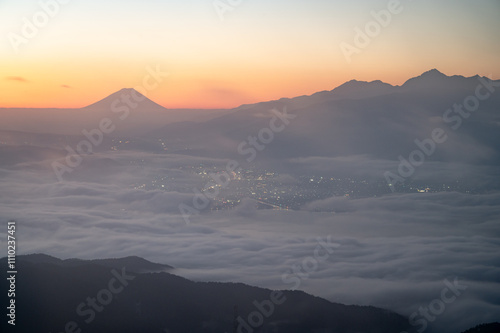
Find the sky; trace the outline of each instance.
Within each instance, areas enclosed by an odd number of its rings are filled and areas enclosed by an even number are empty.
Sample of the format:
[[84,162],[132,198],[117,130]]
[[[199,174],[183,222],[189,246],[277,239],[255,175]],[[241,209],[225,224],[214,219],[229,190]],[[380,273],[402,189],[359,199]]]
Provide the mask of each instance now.
[[[168,108],[230,108],[250,103],[309,94],[319,91],[330,90],[351,79],[367,81],[380,80],[397,85],[434,67],[448,75],[472,76],[477,74],[498,79],[500,75],[498,32],[500,28],[500,2],[496,0],[473,1],[469,0],[401,0],[399,6],[391,7],[391,1],[287,0],[268,1],[260,0],[231,1],[235,6],[228,5],[227,0],[153,0],[131,1],[62,0],[22,1],[0,1],[0,107],[43,107],[76,108],[86,106],[123,88],[144,87],[149,98]],[[364,31],[368,26],[373,28],[364,44],[355,41],[357,27]],[[153,82],[147,68],[159,69],[169,75]],[[372,12],[391,12],[382,25],[376,22]],[[348,44],[357,51],[347,56],[342,50]],[[34,32],[30,24],[37,24]]]

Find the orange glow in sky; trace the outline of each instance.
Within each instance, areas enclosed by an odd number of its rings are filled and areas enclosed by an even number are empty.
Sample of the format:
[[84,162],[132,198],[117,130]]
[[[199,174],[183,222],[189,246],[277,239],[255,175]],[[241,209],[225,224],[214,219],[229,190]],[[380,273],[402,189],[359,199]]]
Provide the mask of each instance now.
[[[71,2],[61,7],[58,13],[29,38],[23,37],[23,18],[28,18],[41,9],[37,2],[19,3],[12,1],[1,4],[0,19],[2,23],[0,50],[0,107],[40,107],[77,108],[91,104],[123,88],[140,86],[147,74],[146,68],[159,66],[171,75],[148,93],[150,99],[168,108],[231,108],[244,104],[309,94],[334,88],[351,79],[366,81],[378,80],[397,85],[434,67],[448,75],[472,76],[476,74],[499,78],[498,56],[500,49],[496,32],[500,30],[499,20],[500,4],[493,0],[484,1],[481,6],[461,1],[436,4],[425,2],[402,2],[402,11],[392,16],[390,23],[361,47],[355,43],[357,26],[363,29],[372,19],[371,12],[383,10],[388,6],[385,1],[373,1],[368,4],[348,4],[337,1],[325,2],[289,1],[286,6],[258,1],[236,8],[222,21],[212,6],[205,1],[194,0],[192,4],[157,2],[138,3],[110,1],[104,4],[93,1]],[[352,45],[359,50],[347,61],[340,47],[343,42]],[[25,39],[13,48],[12,39],[14,34]]]

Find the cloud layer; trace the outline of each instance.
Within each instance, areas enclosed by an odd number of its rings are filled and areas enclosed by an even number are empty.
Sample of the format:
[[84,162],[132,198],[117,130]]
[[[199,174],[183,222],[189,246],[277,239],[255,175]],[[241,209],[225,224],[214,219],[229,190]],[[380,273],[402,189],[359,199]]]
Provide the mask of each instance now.
[[[341,303],[379,306],[409,315],[440,296],[444,278],[451,281],[456,277],[468,288],[429,328],[446,332],[456,332],[482,322],[499,320],[500,290],[500,272],[498,251],[500,244],[500,191],[473,195],[453,192],[406,194],[394,194],[357,200],[335,197],[310,202],[297,211],[258,210],[250,198],[231,211],[207,212],[191,218],[191,224],[187,226],[179,213],[178,204],[192,202],[192,188],[201,188],[205,183],[187,168],[202,163],[224,166],[225,160],[211,160],[179,155],[159,155],[129,152],[88,156],[66,182],[56,182],[48,161],[26,161],[0,169],[0,200],[2,204],[0,221],[16,219],[19,253],[42,252],[62,258],[77,257],[87,259],[138,255],[150,260],[175,266],[177,274],[196,280],[243,282],[276,289],[291,289],[294,283],[283,281],[282,275],[314,253],[319,237],[324,238],[329,235],[341,246],[306,279],[302,279],[299,289]],[[167,189],[155,189],[140,187],[162,176]],[[282,179],[293,183],[293,175],[285,175]],[[360,169],[360,157],[352,157]]]

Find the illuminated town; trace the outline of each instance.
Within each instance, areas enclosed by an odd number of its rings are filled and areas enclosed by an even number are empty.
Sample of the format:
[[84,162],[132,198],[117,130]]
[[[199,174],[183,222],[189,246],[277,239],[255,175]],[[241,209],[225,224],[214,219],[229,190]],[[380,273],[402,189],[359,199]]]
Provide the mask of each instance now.
[[[297,210],[307,203],[332,197],[344,197],[348,199],[355,199],[380,196],[390,194],[391,191],[383,177],[377,181],[351,177],[328,177],[313,175],[299,175],[294,182],[284,182],[280,180],[280,174],[270,170],[252,170],[248,169],[233,173],[230,181],[224,186],[216,185],[210,175],[223,173],[222,169],[214,166],[208,167],[204,164],[194,167],[181,167],[180,170],[196,175],[202,180],[202,184],[218,187],[218,195],[211,201],[210,210],[227,210],[236,207],[243,199],[248,198],[255,200],[258,209]],[[453,183],[437,184],[428,184],[410,180],[396,187],[396,193],[423,193],[450,192],[479,193],[474,188],[463,186],[461,181],[457,180]],[[134,185],[136,189],[152,190],[156,189],[186,193],[193,193],[193,189],[180,184],[174,177],[161,176],[153,179],[150,183]],[[200,191],[206,186],[199,186]]]

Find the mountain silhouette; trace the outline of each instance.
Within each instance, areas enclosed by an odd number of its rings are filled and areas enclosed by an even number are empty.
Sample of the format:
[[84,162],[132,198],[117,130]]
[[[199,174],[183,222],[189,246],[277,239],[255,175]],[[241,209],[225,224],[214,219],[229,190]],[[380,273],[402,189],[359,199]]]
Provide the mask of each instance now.
[[22,261],[39,264],[50,264],[67,267],[74,267],[92,264],[112,268],[120,269],[125,266],[129,271],[138,273],[151,272],[161,272],[173,269],[172,266],[160,264],[150,262],[142,258],[135,256],[126,257],[122,258],[108,259],[83,260],[81,259],[69,259],[63,260],[44,254],[32,254],[28,255],[18,256]]
[[[67,326],[93,333],[162,332],[235,332],[245,333],[256,332],[293,333],[316,332],[356,333],[360,332],[375,333],[385,333],[414,332],[406,317],[386,310],[369,306],[343,305],[312,296],[300,291],[282,291],[278,293],[280,302],[270,306],[271,290],[235,283],[193,282],[184,278],[164,272],[157,273],[145,272],[144,268],[171,268],[167,265],[155,264],[138,257],[115,259],[87,260],[73,259],[63,260],[43,254],[17,256],[16,267],[19,273],[16,280],[16,329],[21,332],[64,332]],[[500,323],[480,325],[462,333],[497,333]],[[249,323],[253,317],[260,318],[257,312],[262,314],[262,323],[253,328]],[[8,282],[4,272],[0,287],[8,291]],[[7,332],[10,327],[5,319],[1,324],[2,331]],[[7,259],[2,257],[0,263],[6,268]]]
[[[409,80],[401,86],[392,86],[379,81],[367,82],[351,81],[331,91],[312,95],[242,106],[232,113],[201,123],[183,124],[182,130],[172,123],[152,132],[152,136],[167,142],[179,141],[188,144],[190,148],[210,156],[227,156],[228,152],[234,155],[242,141],[268,127],[272,116],[271,109],[284,110],[296,116],[286,129],[275,136],[273,141],[259,155],[261,159],[298,158],[312,156],[332,157],[354,155],[364,155],[380,159],[396,160],[399,155],[405,156],[417,148],[414,141],[429,138],[433,130],[438,127],[446,131],[448,138],[430,158],[435,161],[474,163],[497,163],[500,159],[500,133],[497,126],[500,106],[499,88],[478,106],[478,111],[465,118],[449,110],[474,96],[478,87],[483,85],[500,86],[500,82],[478,77],[447,76],[436,70],[432,70]],[[459,122],[460,129],[454,128]],[[476,144],[472,150],[471,143]]]
[[113,122],[114,130],[107,136],[138,136],[146,134],[167,124],[187,121],[202,122],[226,114],[232,111],[223,109],[203,110],[179,109],[167,109],[131,88],[126,88],[115,92],[100,100],[85,107],[69,109],[45,108],[0,108],[2,119],[0,126],[0,131],[12,131],[42,134],[81,136],[83,130],[91,130],[99,127],[100,123],[103,119],[109,119]]
[[[82,139],[82,129],[89,130],[98,127],[101,120],[108,117],[113,122],[114,130],[105,138],[133,138],[130,149],[184,154],[196,152],[199,156],[233,158],[242,142],[268,127],[273,115],[271,110],[285,111],[297,117],[258,154],[263,159],[301,158],[310,156],[331,157],[363,155],[378,159],[396,160],[416,149],[415,140],[426,140],[435,128],[446,130],[447,140],[428,158],[434,161],[475,164],[494,164],[500,162],[500,133],[498,129],[500,102],[500,82],[481,77],[448,76],[434,69],[408,80],[402,86],[395,86],[379,81],[365,82],[352,80],[330,91],[319,92],[310,96],[302,96],[240,106],[231,110],[178,110],[166,109],[147,99],[133,107],[120,98],[124,95],[131,96],[139,93],[132,89],[123,89],[83,109],[67,110],[41,110],[33,121],[26,122],[26,113],[34,110],[4,109],[3,128],[38,132],[49,131],[56,133],[61,130],[74,135],[72,147]],[[454,106],[473,101],[477,90],[487,94],[487,98],[478,101],[477,111],[463,116],[453,111]],[[109,142],[100,149],[110,149],[114,143]]]
[[432,69],[423,73],[419,76],[407,80],[401,87],[402,90],[411,90],[421,92],[436,93],[453,90],[470,88],[469,83],[478,81],[476,80],[479,76],[468,77],[460,76],[461,75],[448,76],[444,74],[436,69]]
[[132,109],[134,104],[141,108],[142,112],[167,112],[169,110],[154,102],[141,93],[132,88],[124,88],[116,92],[115,92],[99,101],[96,102],[83,108],[83,110],[92,111],[109,110],[113,107],[113,103],[116,103],[128,100],[130,104],[129,105]]
[[496,333],[500,332],[500,323],[496,322],[494,323],[490,323],[478,325],[474,327],[463,332],[461,333]]
[[[233,332],[235,320],[248,322],[249,315],[256,311],[266,313],[264,322],[254,329],[255,332],[326,332],[334,331],[339,333],[372,332],[400,332],[408,328],[407,318],[389,311],[369,306],[348,306],[334,303],[297,291],[282,291],[279,304],[274,305],[272,312],[269,306],[271,290],[235,283],[209,283],[195,282],[167,273],[138,273],[126,265],[131,262],[147,262],[143,259],[131,257],[125,260],[113,259],[84,261],[80,260],[69,261],[39,254],[27,256],[18,256],[16,265],[19,272],[16,283],[16,329],[23,332],[62,332],[71,321],[83,331],[98,333],[127,332]],[[91,306],[85,306],[91,297],[102,305],[93,312]],[[268,306],[265,310],[257,310],[255,302]],[[8,281],[4,277],[0,285],[6,291]],[[242,323],[239,332],[250,332]],[[1,323],[3,332],[8,328],[5,320]],[[6,257],[0,260],[5,265]],[[105,290],[113,289],[115,294]]]

